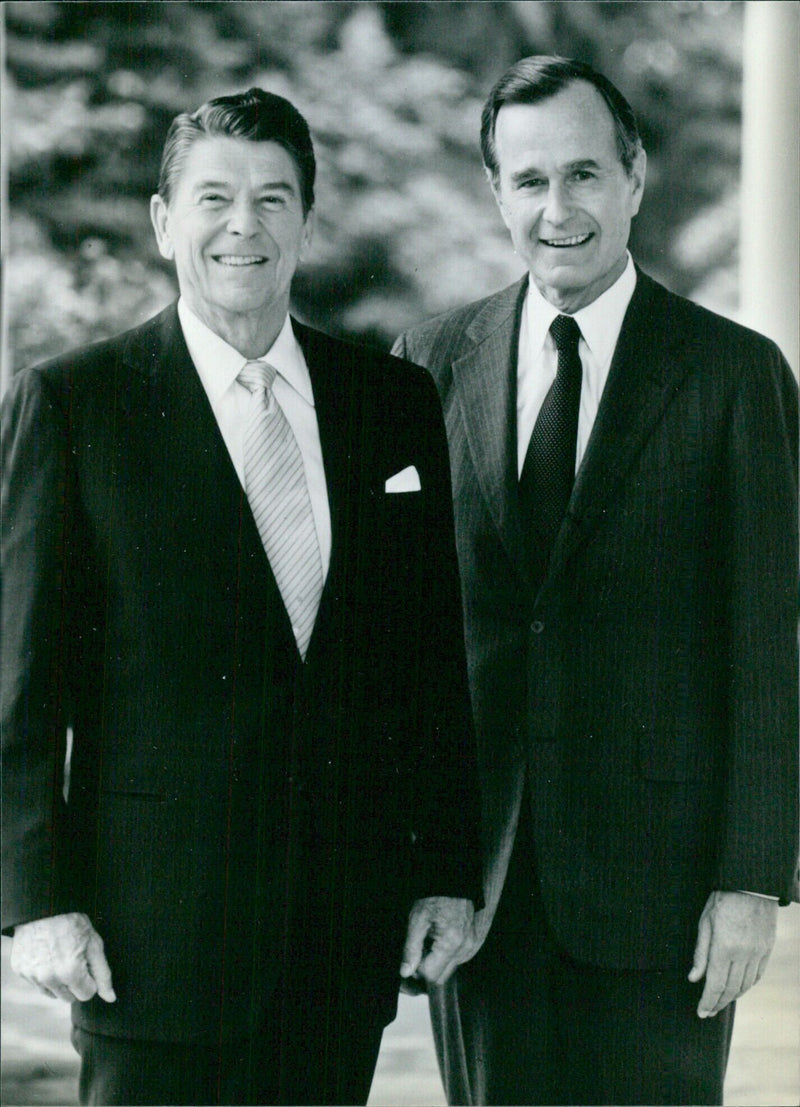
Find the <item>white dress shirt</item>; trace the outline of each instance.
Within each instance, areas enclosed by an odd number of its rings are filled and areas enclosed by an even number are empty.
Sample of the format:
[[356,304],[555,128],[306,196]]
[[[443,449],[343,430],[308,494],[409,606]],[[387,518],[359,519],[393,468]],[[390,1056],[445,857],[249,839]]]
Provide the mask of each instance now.
[[[580,327],[579,353],[583,370],[576,452],[576,472],[582,461],[595,420],[626,311],[636,285],[636,271],[629,253],[625,270],[615,283],[588,306],[574,313],[573,317]],[[553,321],[561,313],[546,300],[530,280],[522,314],[519,342],[517,377],[517,434],[518,474],[521,474],[532,431],[542,405],[557,373],[557,350],[549,329]]]
[[331,522],[323,459],[311,380],[301,348],[294,335],[289,315],[273,345],[257,359],[247,359],[206,326],[180,297],[178,304],[178,313],[185,340],[240,481],[244,489],[244,435],[251,392],[236,379],[248,360],[268,361],[277,371],[272,391],[293,431],[301,452],[320,549],[323,579],[327,576],[331,551]]

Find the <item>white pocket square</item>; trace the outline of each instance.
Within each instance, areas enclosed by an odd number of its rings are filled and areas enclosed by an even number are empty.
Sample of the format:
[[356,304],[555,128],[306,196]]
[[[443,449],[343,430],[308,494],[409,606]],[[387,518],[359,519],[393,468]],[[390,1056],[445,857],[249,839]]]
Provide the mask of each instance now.
[[403,493],[416,492],[421,490],[421,485],[419,475],[415,466],[409,466],[391,477],[385,483],[385,493]]

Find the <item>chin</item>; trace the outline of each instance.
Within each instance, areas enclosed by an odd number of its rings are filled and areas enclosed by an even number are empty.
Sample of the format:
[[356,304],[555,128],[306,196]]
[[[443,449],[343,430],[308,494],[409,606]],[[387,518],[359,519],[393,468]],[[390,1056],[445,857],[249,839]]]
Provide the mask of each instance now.
[[265,310],[270,301],[268,296],[260,295],[256,297],[248,296],[243,293],[239,295],[231,298],[230,302],[224,305],[224,310],[233,315],[243,315],[255,313]]
[[543,284],[550,287],[555,292],[562,295],[571,295],[582,290],[591,283],[591,279],[573,269],[566,271],[559,269],[542,275],[541,279]]

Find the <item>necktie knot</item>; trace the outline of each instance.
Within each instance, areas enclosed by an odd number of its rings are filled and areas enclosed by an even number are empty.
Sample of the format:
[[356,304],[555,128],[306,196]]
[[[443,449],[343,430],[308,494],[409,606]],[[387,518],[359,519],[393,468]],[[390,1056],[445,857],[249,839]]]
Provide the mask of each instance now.
[[577,353],[579,340],[581,336],[580,327],[572,316],[565,315],[559,315],[553,321],[550,327],[550,332],[553,338],[559,354],[566,353]]
[[270,392],[278,371],[271,365],[263,361],[248,361],[238,375],[238,381],[252,393],[259,391]]

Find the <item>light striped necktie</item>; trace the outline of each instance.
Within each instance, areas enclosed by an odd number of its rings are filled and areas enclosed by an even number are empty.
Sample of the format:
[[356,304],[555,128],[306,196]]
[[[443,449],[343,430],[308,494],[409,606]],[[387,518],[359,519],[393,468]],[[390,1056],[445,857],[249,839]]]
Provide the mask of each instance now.
[[304,661],[312,633],[323,587],[321,557],[301,452],[291,426],[271,390],[277,373],[275,368],[263,361],[249,361],[239,373],[238,380],[252,393],[244,439],[244,461],[245,489],[256,524],[292,625],[299,652]]

